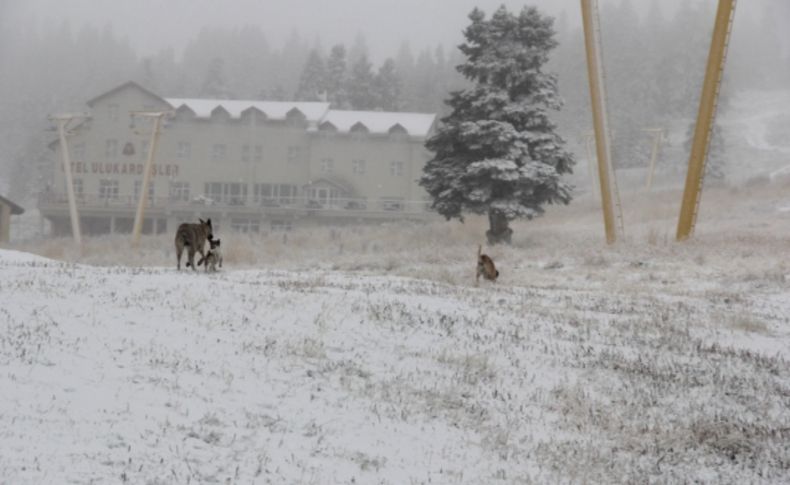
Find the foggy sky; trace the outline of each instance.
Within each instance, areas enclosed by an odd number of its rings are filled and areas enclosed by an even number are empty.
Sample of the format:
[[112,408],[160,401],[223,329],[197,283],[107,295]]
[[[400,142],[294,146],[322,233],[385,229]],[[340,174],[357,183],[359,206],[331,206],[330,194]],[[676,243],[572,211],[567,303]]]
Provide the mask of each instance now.
[[[446,47],[455,46],[462,40],[461,31],[468,23],[467,15],[476,5],[489,14],[504,3],[512,11],[518,11],[526,4],[537,6],[547,13],[556,17],[564,11],[569,25],[579,25],[579,0],[532,0],[528,2],[516,0],[165,0],[5,0],[0,0],[0,16],[11,22],[34,26],[38,29],[54,28],[67,21],[75,32],[87,23],[99,28],[111,25],[116,33],[129,39],[131,46],[141,55],[150,55],[165,47],[174,47],[178,54],[203,26],[231,28],[256,25],[261,27],[272,46],[279,47],[294,30],[312,44],[318,40],[325,49],[336,43],[351,44],[360,32],[366,39],[371,55],[375,58],[394,55],[405,40],[416,50],[442,43]],[[632,0],[636,8],[650,3],[645,0]],[[680,0],[672,0],[667,3],[672,6]]]

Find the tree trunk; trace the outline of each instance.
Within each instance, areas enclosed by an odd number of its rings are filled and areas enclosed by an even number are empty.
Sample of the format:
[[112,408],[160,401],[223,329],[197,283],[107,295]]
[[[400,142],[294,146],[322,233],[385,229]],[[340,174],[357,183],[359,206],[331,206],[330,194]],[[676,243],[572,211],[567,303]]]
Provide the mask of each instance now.
[[501,243],[510,244],[513,231],[509,226],[509,221],[502,212],[493,210],[488,212],[490,229],[486,233],[488,244],[493,245]]

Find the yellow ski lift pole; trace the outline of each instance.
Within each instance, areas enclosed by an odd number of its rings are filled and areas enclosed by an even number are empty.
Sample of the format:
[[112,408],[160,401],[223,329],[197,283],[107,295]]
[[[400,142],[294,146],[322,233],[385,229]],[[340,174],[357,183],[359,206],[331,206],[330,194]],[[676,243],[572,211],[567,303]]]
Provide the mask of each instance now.
[[697,217],[701,196],[705,167],[717,105],[735,7],[735,0],[719,0],[703,86],[695,128],[681,208],[678,222],[676,239],[680,241],[688,239],[693,232]]
[[600,27],[598,21],[596,0],[581,0],[581,4],[587,63],[593,118],[601,196],[605,230],[607,243],[612,244],[616,241],[616,230],[610,185],[610,175],[611,149],[607,116],[606,111],[600,38]]

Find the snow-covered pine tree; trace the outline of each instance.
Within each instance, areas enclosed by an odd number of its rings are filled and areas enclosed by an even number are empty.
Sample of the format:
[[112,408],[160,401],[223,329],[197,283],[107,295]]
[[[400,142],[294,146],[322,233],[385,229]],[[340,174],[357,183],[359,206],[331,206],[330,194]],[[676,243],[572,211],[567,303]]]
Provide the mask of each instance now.
[[351,68],[351,72],[348,80],[347,89],[348,99],[352,108],[356,110],[372,110],[376,107],[377,101],[377,97],[375,91],[375,76],[372,70],[372,65],[365,54],[361,54],[353,64]]
[[[706,183],[715,184],[719,185],[724,183],[726,176],[726,158],[725,154],[726,150],[726,146],[725,139],[719,124],[714,121],[705,166],[704,179]],[[696,124],[693,122],[688,125],[684,147],[687,158],[691,152]]]
[[568,203],[571,198],[571,187],[561,180],[560,175],[570,172],[575,160],[564,148],[565,141],[555,132],[555,125],[549,118],[549,110],[561,108],[556,76],[543,72],[549,53],[558,44],[554,39],[553,18],[543,16],[535,7],[526,7],[516,16],[502,6],[487,20],[481,10],[475,8],[469,16],[471,23],[464,32],[466,41],[460,47],[467,60],[456,69],[476,85],[469,89],[453,92],[447,103],[452,109],[451,114],[444,118],[436,134],[426,142],[426,147],[436,155],[425,166],[420,183],[433,198],[432,207],[448,219],[457,218],[463,221],[463,213],[488,214],[490,228],[487,233],[489,243],[510,242],[512,231],[508,223],[517,218],[530,218],[542,213],[545,203]]
[[313,49],[310,53],[300,77],[299,85],[295,96],[297,101],[319,101],[322,96],[326,94],[326,70],[324,61],[317,49]]
[[341,44],[336,44],[331,50],[326,65],[327,80],[326,84],[328,99],[334,109],[349,109],[348,96],[345,88],[347,81],[346,48]]
[[395,67],[395,61],[391,58],[387,58],[380,68],[374,82],[376,96],[377,100],[376,107],[386,111],[398,111],[401,104],[401,81]]
[[199,94],[202,97],[217,99],[230,99],[231,97],[225,81],[225,63],[223,59],[219,57],[213,57],[209,63]]

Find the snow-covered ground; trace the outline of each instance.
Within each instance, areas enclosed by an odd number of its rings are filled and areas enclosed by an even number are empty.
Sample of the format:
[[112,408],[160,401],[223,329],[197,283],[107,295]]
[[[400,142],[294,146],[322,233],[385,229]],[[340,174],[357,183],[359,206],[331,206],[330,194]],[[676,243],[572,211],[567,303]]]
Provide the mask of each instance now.
[[680,245],[666,240],[674,210],[625,200],[628,241],[611,249],[603,246],[599,212],[582,204],[554,211],[541,220],[517,226],[514,247],[490,249],[502,268],[501,282],[474,287],[472,278],[480,220],[465,225],[433,225],[272,235],[243,244],[229,240],[224,269],[215,274],[176,272],[168,238],[148,238],[141,250],[128,250],[121,239],[88,241],[85,254],[46,246],[31,249],[82,262],[57,261],[14,250],[0,250],[0,483],[316,483],[775,483],[790,482],[790,218],[778,209],[786,189],[758,197],[747,192],[712,194],[705,198],[696,240]]

